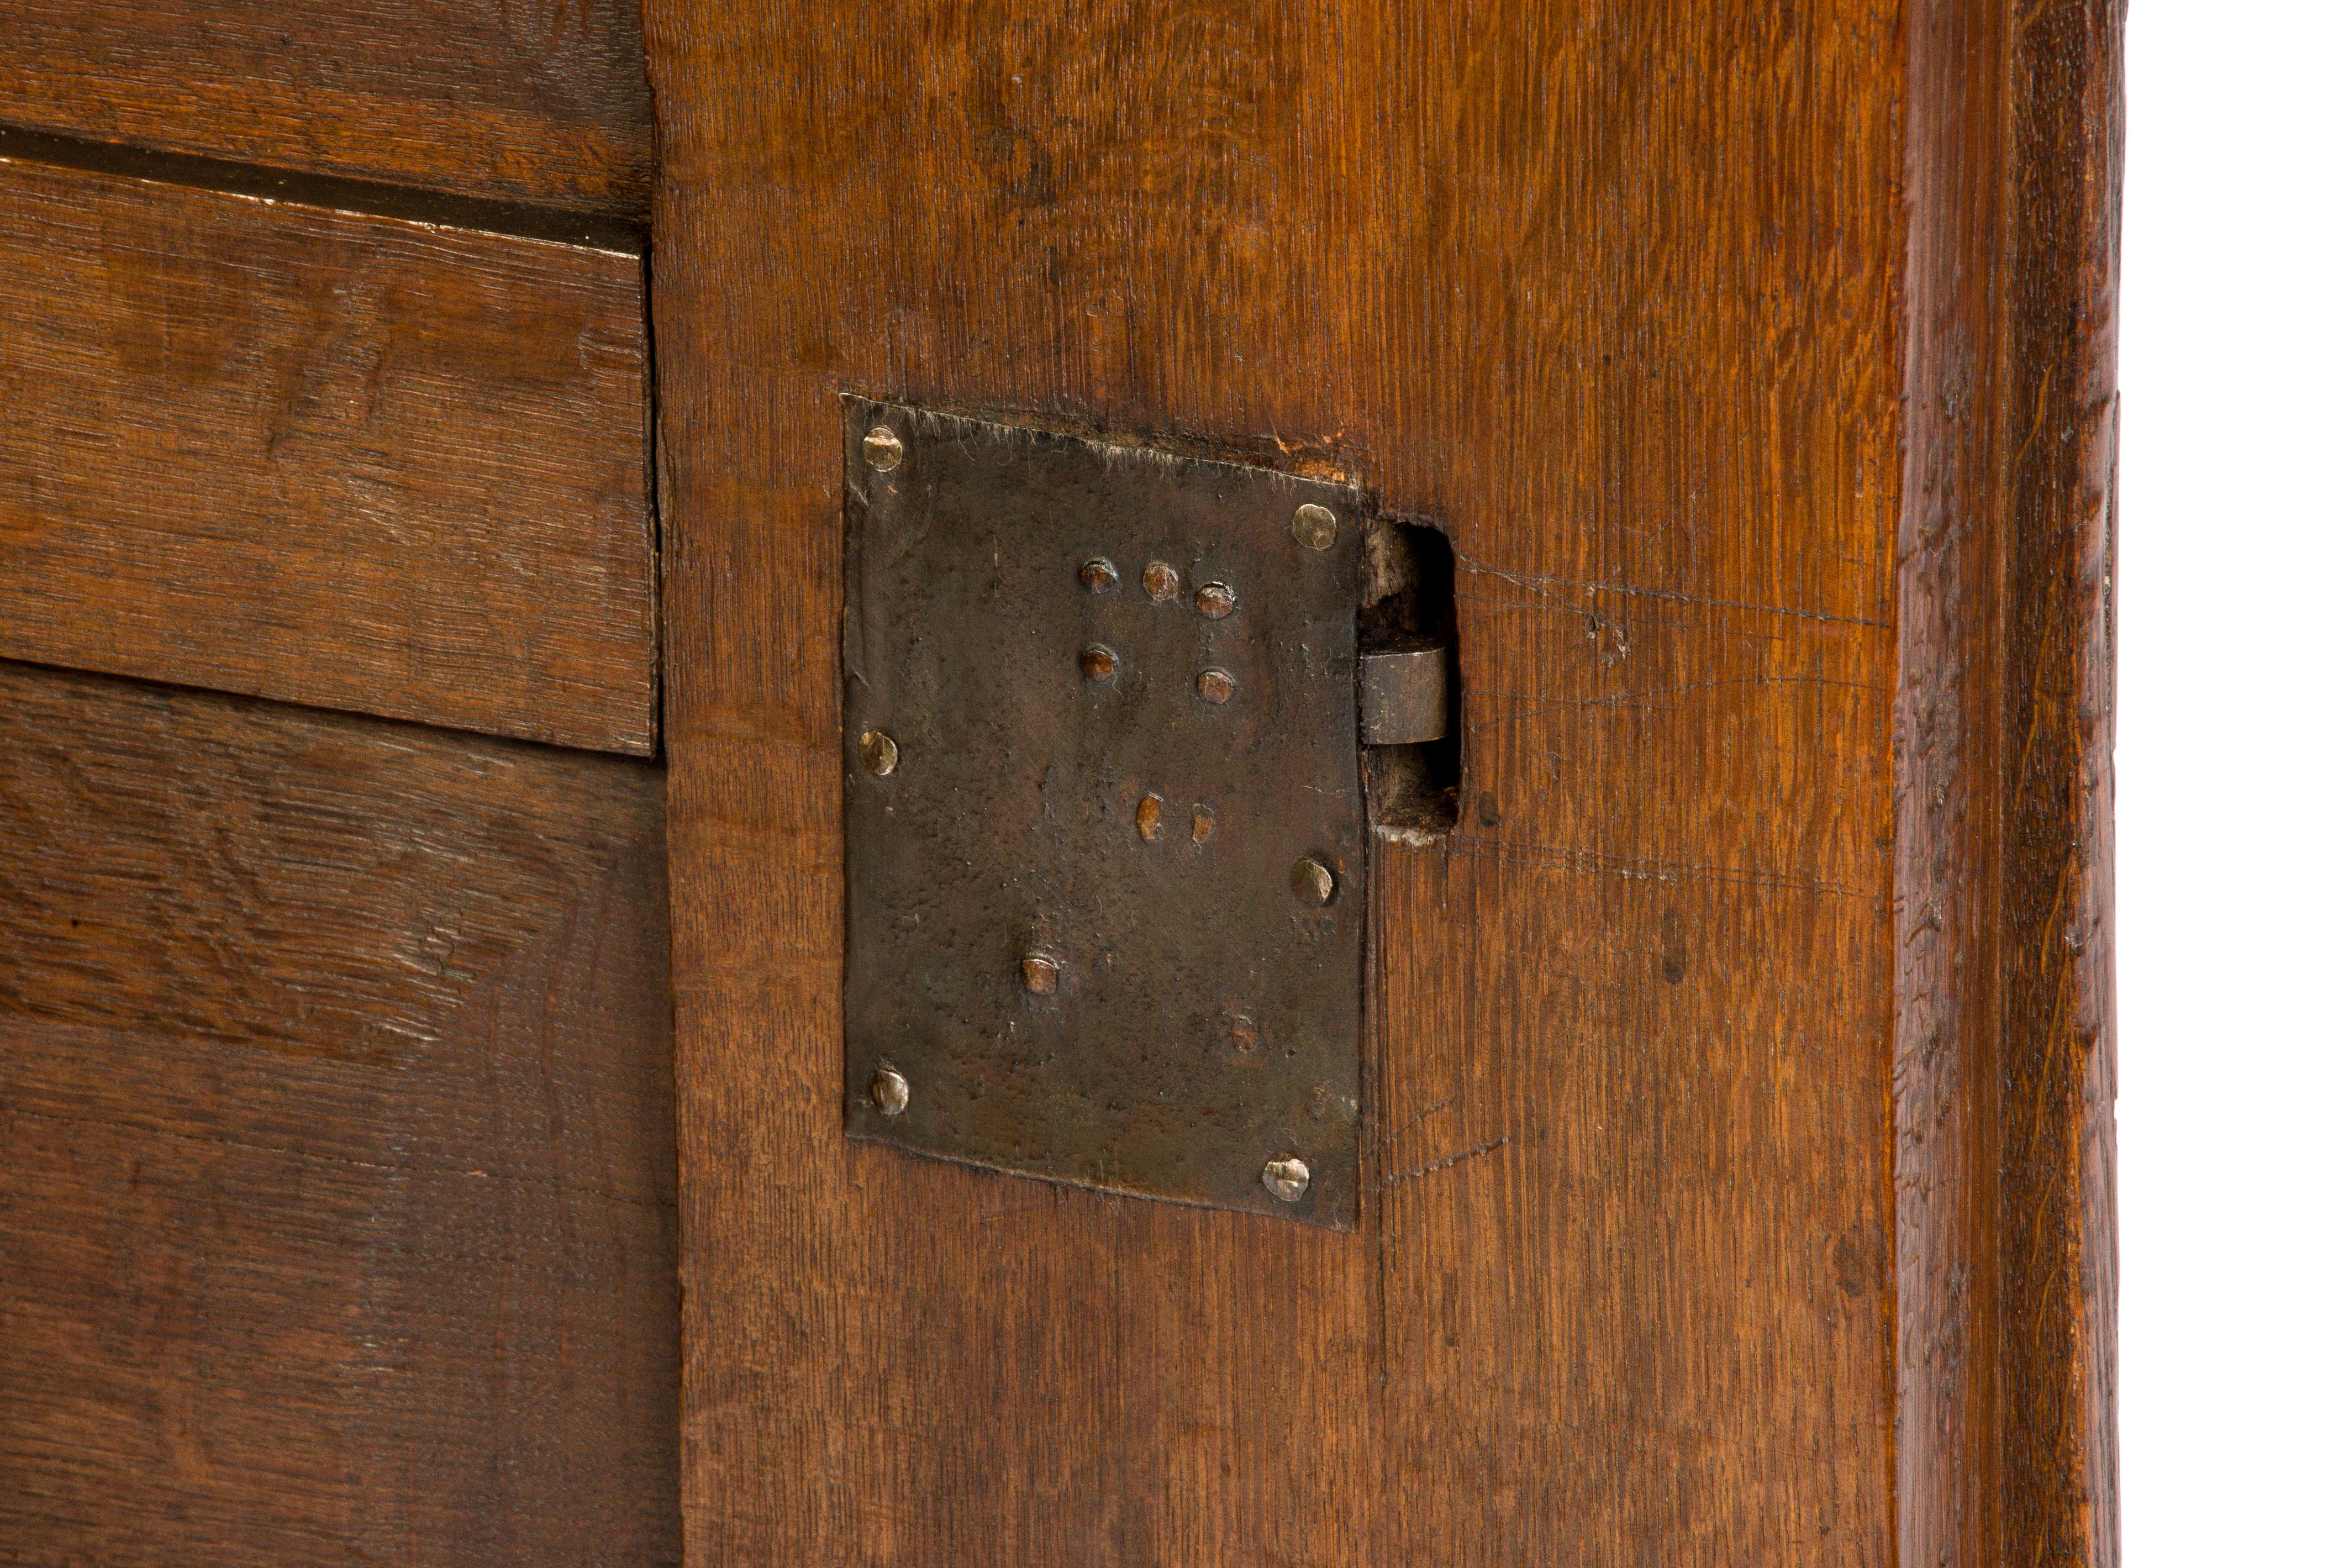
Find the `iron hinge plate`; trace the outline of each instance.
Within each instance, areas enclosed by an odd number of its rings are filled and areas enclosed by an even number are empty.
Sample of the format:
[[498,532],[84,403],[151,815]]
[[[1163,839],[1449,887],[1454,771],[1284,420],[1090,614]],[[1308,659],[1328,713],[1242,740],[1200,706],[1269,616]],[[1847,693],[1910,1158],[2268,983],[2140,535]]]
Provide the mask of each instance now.
[[1357,1215],[1366,877],[1355,637],[1364,504],[1350,485],[851,398],[844,400],[843,693],[846,870],[845,1119],[850,1134],[955,1160],[1121,1192],[1352,1228]]

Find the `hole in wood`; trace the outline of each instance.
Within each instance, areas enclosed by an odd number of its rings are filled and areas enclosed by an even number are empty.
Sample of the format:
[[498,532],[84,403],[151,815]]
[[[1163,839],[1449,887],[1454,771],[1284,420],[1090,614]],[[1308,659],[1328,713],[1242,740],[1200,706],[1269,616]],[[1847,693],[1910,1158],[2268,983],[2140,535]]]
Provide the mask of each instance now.
[[1451,649],[1446,682],[1449,722],[1444,738],[1425,742],[1367,747],[1371,819],[1382,836],[1410,838],[1449,833],[1459,823],[1463,762],[1454,554],[1450,539],[1432,522],[1398,516],[1381,516],[1366,530],[1363,598],[1359,625],[1360,645],[1365,655],[1436,639]]

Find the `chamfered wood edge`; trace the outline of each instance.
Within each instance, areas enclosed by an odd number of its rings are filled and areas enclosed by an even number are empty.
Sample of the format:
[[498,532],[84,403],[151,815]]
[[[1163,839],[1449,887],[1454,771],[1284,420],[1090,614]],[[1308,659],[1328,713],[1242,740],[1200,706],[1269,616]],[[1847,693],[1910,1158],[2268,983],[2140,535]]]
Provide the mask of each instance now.
[[1899,586],[1901,678],[1896,701],[1895,1137],[1898,1424],[1894,1479],[1900,1562],[1968,1567],[2118,1561],[2115,1417],[2112,944],[2113,483],[2123,0],[2066,0],[2026,9],[2002,0],[1919,1],[1909,14],[1908,432]]
[[[730,86],[728,77],[749,74],[737,62],[753,62],[770,53],[753,24],[781,13],[734,16],[710,25],[698,16],[671,24],[666,60],[657,43],[656,73],[671,88],[665,114],[675,115],[678,156],[666,171],[658,217],[664,244],[687,259],[713,254],[725,269],[716,279],[691,275],[683,262],[661,278],[663,319],[684,339],[714,349],[721,337],[716,306],[738,308],[725,324],[741,348],[730,358],[715,352],[682,357],[663,367],[664,376],[694,367],[670,381],[680,449],[687,438],[700,451],[674,450],[679,489],[686,493],[678,514],[694,520],[679,531],[669,571],[679,586],[680,613],[673,618],[685,656],[679,662],[682,766],[693,811],[672,815],[671,835],[688,878],[699,886],[680,898],[680,1010],[687,1018],[687,1125],[698,1130],[693,1186],[704,1187],[724,1205],[703,1199],[698,1221],[694,1201],[687,1205],[688,1309],[715,1331],[700,1336],[708,1348],[688,1345],[688,1386],[701,1381],[700,1415],[688,1419],[688,1506],[696,1553],[709,1561],[787,1552],[796,1543],[816,1555],[852,1557],[850,1532],[868,1530],[874,1558],[915,1561],[950,1530],[985,1511],[980,1490],[942,1493],[959,1507],[935,1513],[905,1507],[905,1499],[942,1494],[936,1486],[920,1493],[948,1461],[960,1474],[988,1480],[988,1467],[970,1462],[992,1439],[1005,1412],[1024,1407],[1005,1396],[1002,1385],[978,1385],[969,1396],[981,1419],[925,1453],[902,1424],[892,1424],[885,1441],[871,1437],[887,1408],[877,1403],[843,1410],[836,1368],[857,1366],[854,1352],[874,1345],[888,1349],[891,1316],[905,1322],[913,1314],[882,1309],[907,1302],[904,1287],[861,1273],[858,1250],[834,1247],[827,1255],[808,1242],[831,1193],[808,1185],[796,1190],[776,1175],[789,1176],[795,1153],[823,1135],[823,1122],[786,1120],[799,1070],[812,1062],[822,1078],[827,1054],[815,1032],[799,1022],[828,1001],[832,837],[823,805],[834,764],[828,704],[806,699],[822,680],[792,679],[824,656],[811,646],[831,628],[800,628],[823,619],[832,566],[823,545],[826,520],[805,476],[813,471],[792,426],[809,422],[792,410],[812,406],[819,372],[845,362],[850,369],[826,380],[826,390],[846,385],[943,403],[929,394],[962,379],[937,366],[941,358],[925,334],[936,329],[917,307],[905,313],[916,318],[905,330],[884,313],[900,306],[890,289],[910,274],[926,296],[950,296],[918,252],[919,233],[907,232],[904,254],[880,256],[868,306],[843,288],[832,301],[765,258],[776,234],[821,234],[849,227],[829,199],[825,171],[796,167],[778,148],[780,131],[800,139],[793,150],[834,152],[813,139],[792,112],[807,106],[846,127],[843,140],[864,135],[876,118],[874,106],[841,90],[806,36],[777,39],[776,57],[793,43],[804,48],[809,66],[799,84]],[[976,389],[1008,400],[1047,401],[1059,388],[1066,403],[1102,410],[1103,419],[1125,420],[1155,408],[1169,424],[1185,422],[1186,397],[1170,394],[1147,360],[1127,381],[1056,374],[1067,361],[1039,352],[1031,363],[991,341],[971,358],[980,372],[1019,386]],[[1879,1313],[1863,1268],[1875,1255],[1866,1233],[1855,1238],[1849,1252],[1855,1297],[1868,1299],[1865,1351],[1847,1363],[1862,1373],[1852,1428],[1873,1444],[1854,1491],[1869,1543],[1846,1549],[1850,1556],[1872,1553],[1890,1479],[1889,1458],[1875,1420],[1889,1393],[1889,1314]],[[1423,1449],[1451,1458],[1454,1434],[1467,1428],[1451,1490],[1507,1526],[1507,1486],[1529,1474],[1506,1468],[1518,1455],[1554,1451],[1562,1428],[1528,1421],[1494,1435],[1526,1443],[1514,1453],[1495,1442],[1479,1454],[1472,1419],[1447,1421],[1434,1398],[1435,1417],[1404,1432]],[[1355,1391],[1389,1386],[1389,1342],[1378,1341],[1376,1382],[1327,1380],[1340,1395],[1314,1414],[1350,1437],[1341,1423],[1358,1419],[1371,1399]],[[1221,1515],[1195,1511],[1183,1521],[1206,1545],[1192,1539],[1193,1561],[1237,1538],[1233,1524],[1278,1517],[1267,1509]],[[1868,323],[1887,321],[1894,306],[1892,244],[1869,259]],[[1880,1194],[1885,1105],[1880,1094],[1868,1094],[1864,1187],[1871,1197]],[[1754,1473],[1818,1474],[1817,1449],[1783,1445],[1756,1459]],[[1046,1491],[1036,1511],[1106,1512],[1121,1500],[1098,1490]],[[1139,1212],[1121,1219],[1123,1256],[1137,1254],[1169,1232],[1152,1228],[1161,1216]],[[1885,1014],[1880,1005],[1865,1015],[1866,1033],[1853,1032],[1871,1074],[1882,1064]],[[1897,374],[1864,382],[1870,416],[1891,430]],[[1680,1320],[1648,1343],[1668,1346],[1704,1344],[1719,1324]],[[1349,1456],[1368,1453],[1366,1474],[1383,1480],[1410,1473],[1372,1445],[1330,1445]],[[1869,923],[1856,950],[1867,961],[1858,969],[1879,984],[1883,950],[1874,945],[1882,917]],[[1482,1177],[1529,1158],[1521,1137],[1504,1158],[1450,1168]],[[1088,1434],[1053,1422],[1039,1434],[1039,1449],[1080,1447]],[[1248,1435],[1250,1458],[1288,1459],[1282,1432]],[[1323,1537],[1330,1552],[1380,1551],[1368,1531]],[[1433,1480],[1396,1513],[1419,1512],[1423,1519],[1448,1502]],[[1574,179],[1544,163],[1533,170],[1526,189],[1574,189]],[[1686,1511],[1670,1522],[1682,1525],[1714,1500],[1692,1486],[1672,1492]],[[1354,1509],[1372,1485],[1331,1484],[1328,1476],[1311,1478],[1325,1494],[1342,1497]],[[1882,757],[1882,722],[1887,715],[1881,697],[1871,699],[1868,760]],[[915,362],[903,377],[875,377],[866,368],[885,356],[902,352]],[[1246,387],[1227,377],[1205,383],[1216,406],[1228,397],[1235,411]],[[1603,1464],[1609,1428],[1583,1428],[1585,1457]],[[957,1399],[973,1388],[972,1379],[920,1391],[923,1402]],[[1869,367],[1892,364],[1889,340],[1865,334]],[[1893,181],[1869,178],[1867,190],[1889,212],[1897,197]],[[965,275],[976,292],[989,272],[1010,271],[999,254]],[[1627,157],[1642,178],[1660,171],[1637,163],[1651,142],[1626,136]],[[868,211],[887,214],[886,184],[864,185]],[[1789,1378],[1789,1402],[1818,1398],[1818,1384]],[[1635,73],[1618,69],[1616,56],[1589,63],[1640,90]],[[1875,628],[1881,599],[1864,605],[1863,618],[1818,617]],[[1017,344],[1019,328],[1035,323],[1000,310],[1003,337]],[[678,101],[706,93],[735,101],[711,111]],[[1239,1489],[1264,1484],[1247,1469],[1225,1493],[1257,1501]],[[1419,502],[1440,475],[1421,472],[1422,489],[1402,488],[1405,503]],[[1464,859],[1456,868],[1464,906],[1476,867]],[[1409,207],[1421,194],[1409,182],[1405,167],[1395,205]],[[1518,951],[1495,954],[1492,970],[1503,973],[1524,960]],[[833,1189],[850,1189],[874,1168],[851,1167]],[[1210,1361],[1187,1369],[1195,1380],[1229,1372]],[[1553,1261],[1529,1245],[1527,1272],[1540,1272]],[[1552,1242],[1558,1232],[1530,1232],[1529,1227],[1510,1233],[1537,1243]],[[1898,59],[1871,56],[1870,72],[1898,70]],[[1472,1313],[1483,1303],[1472,1276],[1463,1297]],[[909,1305],[958,1304],[951,1290]],[[1870,121],[1889,140],[1895,126],[1890,112]],[[1737,1323],[1766,1342],[1773,1323]],[[1536,1206],[1530,1202],[1505,1213],[1521,1226]],[[1625,384],[1596,380],[1592,396],[1601,399]],[[1292,366],[1278,379],[1288,387],[1311,372]],[[1869,543],[1882,540],[1890,520],[1880,511]],[[1466,971],[1461,990],[1498,977]],[[1820,317],[1789,328],[1790,340],[1817,327]],[[787,389],[775,366],[787,365],[802,384]],[[1382,1293],[1391,1276],[1383,1258],[1373,1286]],[[1442,1396],[1446,1386],[1423,1376],[1421,1388]],[[1545,212],[1539,225],[1547,234],[1564,227]],[[1107,231],[1121,242],[1128,236],[1096,221],[1086,233]],[[1484,573],[1489,582],[1506,577],[1505,561]],[[1873,804],[1889,805],[1889,788],[1871,790]],[[909,1400],[898,1407],[897,1423],[921,1406]],[[1400,41],[1406,59],[1424,32]],[[1285,1352],[1290,1360],[1302,1360],[1319,1346]],[[1822,406],[1851,407],[1850,384],[1843,383],[1844,400]],[[1733,1430],[1750,1445],[1754,1429],[1748,1424]],[[822,767],[805,765],[805,753],[821,753]],[[1020,1470],[1014,1465],[998,1467],[994,1480]],[[1381,1223],[1378,1244],[1388,1246],[1392,1233]],[[1189,400],[1191,422],[1206,398]],[[826,1345],[843,1346],[845,1354],[824,1358]],[[1834,143],[1834,159],[1843,160],[1850,148]],[[977,1536],[986,1521],[958,1527]],[[1574,1522],[1588,1540],[1588,1516]],[[1850,1516],[1831,1513],[1840,1532]],[[895,1370],[876,1356],[878,1375]],[[1009,66],[995,59],[990,68],[1008,73]],[[1347,183],[1341,177],[1321,182],[1332,188]],[[968,1278],[962,1272],[943,1275],[954,1282]],[[1464,908],[1461,919],[1473,919],[1474,907]]]

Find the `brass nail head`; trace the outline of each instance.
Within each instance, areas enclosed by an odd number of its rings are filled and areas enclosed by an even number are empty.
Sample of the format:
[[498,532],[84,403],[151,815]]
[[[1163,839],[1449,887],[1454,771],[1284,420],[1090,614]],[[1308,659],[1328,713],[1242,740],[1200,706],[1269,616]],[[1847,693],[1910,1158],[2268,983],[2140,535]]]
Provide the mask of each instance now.
[[1300,899],[1316,907],[1327,907],[1335,897],[1336,880],[1331,868],[1320,857],[1309,855],[1297,861],[1292,870],[1291,883],[1293,890]]
[[1237,593],[1227,585],[1220,582],[1212,582],[1201,587],[1195,596],[1194,602],[1198,613],[1209,619],[1220,620],[1231,615],[1237,607]]
[[1092,592],[1098,595],[1111,592],[1118,586],[1120,576],[1113,563],[1104,558],[1094,558],[1084,563],[1079,573],[1080,581]]
[[1309,503],[1297,508],[1292,517],[1291,531],[1298,542],[1309,548],[1319,551],[1330,548],[1337,536],[1337,519],[1328,507]]
[[910,1101],[910,1085],[905,1076],[893,1067],[883,1066],[874,1074],[868,1091],[872,1103],[885,1116],[895,1117],[904,1113]]
[[1263,1184],[1273,1196],[1284,1202],[1293,1203],[1303,1198],[1311,1179],[1310,1168],[1301,1160],[1292,1157],[1274,1158],[1266,1164],[1262,1175]]
[[1196,688],[1200,696],[1209,702],[1220,705],[1228,701],[1236,691],[1236,680],[1230,673],[1223,670],[1212,668],[1202,672],[1197,679]]
[[870,772],[878,776],[886,776],[894,773],[900,760],[899,748],[893,739],[884,732],[874,730],[864,732],[860,740],[860,752],[864,762]]
[[1098,644],[1086,646],[1081,655],[1080,665],[1086,679],[1096,683],[1108,681],[1115,675],[1118,666],[1117,656],[1112,649]]
[[1146,566],[1143,575],[1143,586],[1151,600],[1163,603],[1171,600],[1181,591],[1181,576],[1174,567],[1162,561],[1153,561]]
[[1053,959],[1040,954],[1029,954],[1021,960],[1020,967],[1023,982],[1028,992],[1041,996],[1057,993],[1060,981],[1060,966]]
[[903,446],[899,438],[886,427],[875,426],[867,432],[862,442],[863,454],[869,466],[879,472],[888,472],[897,467],[903,457]]

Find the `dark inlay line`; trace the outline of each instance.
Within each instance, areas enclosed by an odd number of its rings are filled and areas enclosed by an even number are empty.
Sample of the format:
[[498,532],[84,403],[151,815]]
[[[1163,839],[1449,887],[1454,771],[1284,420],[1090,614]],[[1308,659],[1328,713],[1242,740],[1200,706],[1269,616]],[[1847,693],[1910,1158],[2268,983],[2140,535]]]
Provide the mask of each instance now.
[[336,212],[403,220],[573,244],[642,256],[647,248],[643,225],[615,218],[518,202],[467,197],[392,183],[281,170],[218,159],[162,151],[0,126],[0,159],[274,200]]

